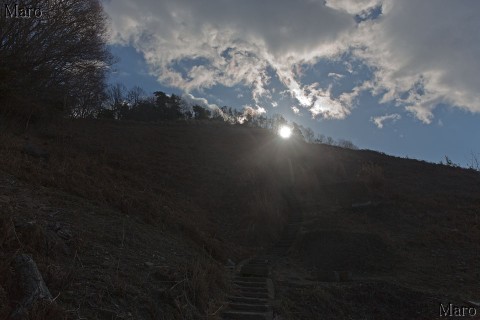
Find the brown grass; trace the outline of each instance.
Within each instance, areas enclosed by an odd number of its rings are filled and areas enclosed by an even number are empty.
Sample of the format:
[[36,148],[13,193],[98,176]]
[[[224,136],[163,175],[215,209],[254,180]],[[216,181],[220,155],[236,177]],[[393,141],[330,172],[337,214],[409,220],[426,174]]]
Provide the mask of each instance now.
[[[184,259],[184,268],[180,260],[168,262],[183,271],[172,276],[177,282],[182,281],[180,293],[169,302],[172,292],[165,297],[165,308],[175,307],[178,318],[195,318],[213,313],[218,309],[225,286],[223,265],[227,259],[239,260],[260,244],[267,245],[276,238],[282,224],[282,202],[278,190],[282,188],[278,174],[279,166],[265,172],[269,165],[265,161],[275,147],[268,132],[240,127],[211,126],[207,124],[193,126],[177,123],[154,125],[92,121],[69,121],[46,126],[30,128],[29,132],[20,135],[13,130],[5,130],[0,140],[0,166],[25,183],[41,190],[56,190],[72,195],[75,204],[85,200],[97,206],[105,206],[122,215],[138,218],[146,225],[175,234],[201,258],[193,261]],[[48,215],[44,222],[40,216],[31,224],[16,230],[8,217],[0,227],[3,229],[0,247],[16,241],[15,250],[33,253],[39,267],[54,295],[60,293],[59,301],[65,303],[64,292],[73,290],[80,277],[87,276],[86,266],[90,257],[99,257],[92,251],[98,246],[113,246],[108,251],[117,250],[118,243],[106,244],[98,235],[87,231],[80,221],[75,222],[76,235],[69,246],[72,255],[66,260],[62,251],[64,244],[47,227]],[[98,304],[112,304],[116,296],[128,300],[138,288],[123,276],[120,256],[117,266],[103,276],[109,284],[96,283],[98,298],[90,310],[105,309]],[[11,201],[22,207],[30,220],[42,211],[44,204],[38,204],[26,194]],[[48,161],[22,153],[26,135],[29,142],[48,151],[50,156]],[[146,304],[150,303],[146,293],[140,293]],[[160,312],[157,307],[151,306],[151,315]],[[136,258],[141,266],[148,258]],[[123,226],[121,241],[125,242],[125,226]],[[90,297],[77,298],[90,303]],[[94,221],[98,226],[104,222]],[[224,132],[217,137],[219,130]],[[154,243],[148,247],[156,248]],[[122,269],[132,268],[126,265]]]
[[[46,161],[22,153],[26,135],[7,129],[0,137],[0,166],[20,180],[9,194],[10,200],[0,203],[0,290],[0,298],[10,301],[9,260],[17,250],[31,251],[54,296],[60,293],[57,303],[65,308],[69,318],[125,317],[183,319],[206,318],[218,310],[227,287],[222,266],[228,258],[237,261],[276,241],[289,211],[307,211],[305,204],[310,203],[309,222],[303,230],[313,236],[338,233],[336,240],[346,255],[356,250],[356,242],[371,238],[385,246],[394,258],[403,261],[387,271],[369,268],[367,276],[401,282],[408,290],[382,286],[385,295],[410,294],[409,290],[429,290],[457,294],[479,291],[471,284],[480,281],[474,272],[480,237],[478,210],[480,205],[479,174],[469,171],[385,156],[376,152],[345,150],[337,147],[281,141],[266,131],[235,126],[174,123],[150,124],[91,121],[69,121],[28,132],[29,141],[49,151],[51,157]],[[73,239],[67,245],[72,254],[62,254],[62,241],[57,239],[46,256],[45,239],[53,239],[48,224],[56,208],[60,208],[60,218],[71,224]],[[352,314],[355,306],[341,301],[342,292],[359,288],[333,289],[297,295],[318,304],[331,300]],[[36,222],[27,228],[14,228],[14,217]],[[460,259],[473,266],[459,275],[455,262]],[[285,199],[286,191],[297,200],[293,207],[287,207]],[[376,205],[353,209],[351,204],[371,201]],[[372,284],[369,293],[381,303],[381,296],[376,295],[376,284]],[[454,287],[457,275],[465,281],[462,286]],[[296,318],[307,318],[317,312],[310,310]],[[363,311],[366,317],[374,312],[368,305]],[[381,308],[381,315],[388,314],[388,308]],[[358,233],[366,236],[355,242]],[[292,303],[287,309],[298,311]],[[440,270],[454,270],[448,275]],[[352,298],[369,299],[352,294]],[[145,267],[146,261],[155,266]]]
[[200,256],[191,263],[181,266],[179,272],[183,275],[183,279],[177,282],[169,289],[170,295],[174,297],[175,303],[182,318],[186,319],[201,318],[207,318],[216,312],[222,304],[225,298],[223,293],[228,288],[227,280],[222,270],[223,266],[211,262],[207,256]]
[[357,175],[357,177],[365,186],[369,191],[374,192],[382,191],[384,187],[386,182],[383,169],[379,164],[371,163],[366,163],[362,165]]
[[59,320],[68,319],[68,317],[64,310],[60,307],[54,302],[42,301],[35,304],[32,308],[27,317],[28,320]]

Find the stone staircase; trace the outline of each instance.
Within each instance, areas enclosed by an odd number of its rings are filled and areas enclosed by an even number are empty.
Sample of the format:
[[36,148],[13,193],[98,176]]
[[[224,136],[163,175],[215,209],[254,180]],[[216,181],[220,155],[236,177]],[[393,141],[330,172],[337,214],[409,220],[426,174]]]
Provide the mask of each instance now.
[[243,264],[238,272],[234,273],[232,280],[233,291],[227,298],[226,307],[220,315],[220,319],[270,320],[273,319],[273,313],[272,302],[275,297],[273,282],[270,278],[270,271],[273,262],[286,256],[288,250],[292,245],[295,240],[302,221],[302,215],[300,213],[291,215],[280,239],[272,249],[268,252],[251,259],[247,263]]

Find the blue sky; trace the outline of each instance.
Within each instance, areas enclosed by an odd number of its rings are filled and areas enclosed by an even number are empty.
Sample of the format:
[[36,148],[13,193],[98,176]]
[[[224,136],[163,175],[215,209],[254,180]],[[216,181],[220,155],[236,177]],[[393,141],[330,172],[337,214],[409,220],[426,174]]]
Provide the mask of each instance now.
[[290,120],[312,128],[315,132],[354,142],[358,147],[381,151],[389,154],[438,162],[446,155],[456,163],[466,166],[472,153],[480,154],[480,89],[480,20],[474,14],[480,11],[480,2],[463,0],[454,1],[444,0],[272,0],[256,1],[212,0],[208,1],[186,0],[140,0],[133,3],[128,0],[105,1],[105,9],[111,20],[110,50],[119,58],[109,82],[120,82],[130,88],[137,84],[148,93],[158,90],[183,96],[195,102],[200,101],[212,108],[225,105],[241,109],[247,107],[268,115],[280,113]]

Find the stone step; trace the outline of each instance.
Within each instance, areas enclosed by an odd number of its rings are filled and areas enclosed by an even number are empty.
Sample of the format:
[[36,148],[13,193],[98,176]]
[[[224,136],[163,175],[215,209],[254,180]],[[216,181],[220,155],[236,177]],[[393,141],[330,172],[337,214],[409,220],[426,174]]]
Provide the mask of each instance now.
[[260,283],[266,283],[267,279],[268,278],[263,277],[247,276],[236,276],[233,281],[255,282]]
[[245,265],[258,266],[268,266],[269,264],[270,263],[262,262],[248,262],[250,263],[246,263]]
[[259,264],[247,264],[242,267],[242,268],[246,268],[244,267],[251,268],[261,268],[268,269],[269,267],[269,265]]
[[234,280],[234,285],[246,287],[251,287],[262,288],[266,287],[266,281],[265,283],[261,282],[242,281],[240,281]]
[[294,240],[298,238],[297,233],[296,231],[291,231],[293,232],[286,233],[281,236],[279,240]]
[[227,296],[227,299],[232,302],[235,303],[257,304],[259,304],[264,305],[262,304],[267,304],[268,300],[269,299],[255,298],[251,298],[239,296]]
[[268,289],[265,287],[261,288],[255,287],[252,287],[239,286],[235,287],[236,290],[240,290],[242,292],[252,292],[267,293],[268,295]]
[[268,276],[269,272],[269,271],[267,267],[255,267],[243,266],[240,273],[243,275],[247,275],[264,276],[264,277]]
[[291,232],[293,233],[284,234],[280,237],[279,241],[282,240],[292,240],[292,241],[296,239],[297,237],[296,232]]
[[268,265],[271,263],[267,261],[251,261],[245,264],[250,265],[250,264],[254,265]]
[[247,311],[250,312],[267,312],[271,310],[271,307],[267,305],[254,304],[236,303],[229,303],[229,308],[233,310]]
[[269,298],[268,293],[263,292],[251,291],[242,291],[244,290],[237,292],[237,295],[241,297],[252,298],[267,299]]
[[226,311],[222,313],[221,318],[227,320],[238,320],[236,319],[243,320],[264,320],[268,319],[266,313],[252,312],[240,311],[236,311],[230,310],[232,311]]

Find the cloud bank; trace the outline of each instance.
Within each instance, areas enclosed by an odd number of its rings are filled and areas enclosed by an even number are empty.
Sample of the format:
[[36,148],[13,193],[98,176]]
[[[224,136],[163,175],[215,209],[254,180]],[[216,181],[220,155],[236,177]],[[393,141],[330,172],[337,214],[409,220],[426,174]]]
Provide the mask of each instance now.
[[[298,103],[298,107],[309,111],[313,117],[341,119],[347,117],[355,106],[356,99],[361,92],[368,91],[384,103],[392,103],[412,114],[425,123],[430,123],[434,117],[434,109],[441,103],[473,112],[480,112],[480,99],[478,94],[480,65],[480,21],[475,15],[480,9],[480,2],[464,0],[455,1],[445,0],[327,0],[274,0],[254,1],[212,0],[208,1],[186,0],[113,0],[104,4],[106,11],[111,18],[112,33],[111,42],[133,46],[143,54],[154,75],[164,84],[182,89],[187,93],[219,85],[230,87],[241,85],[251,88],[252,99],[259,104],[260,99],[270,99],[272,95],[271,81],[273,76],[279,80],[289,95]],[[332,88],[338,81],[348,78],[348,71],[344,78],[330,73],[331,86],[323,87],[317,83],[305,83],[302,70],[317,64],[320,59],[338,61],[348,56],[350,69],[354,60],[370,67],[372,76],[351,90],[334,96]]]

